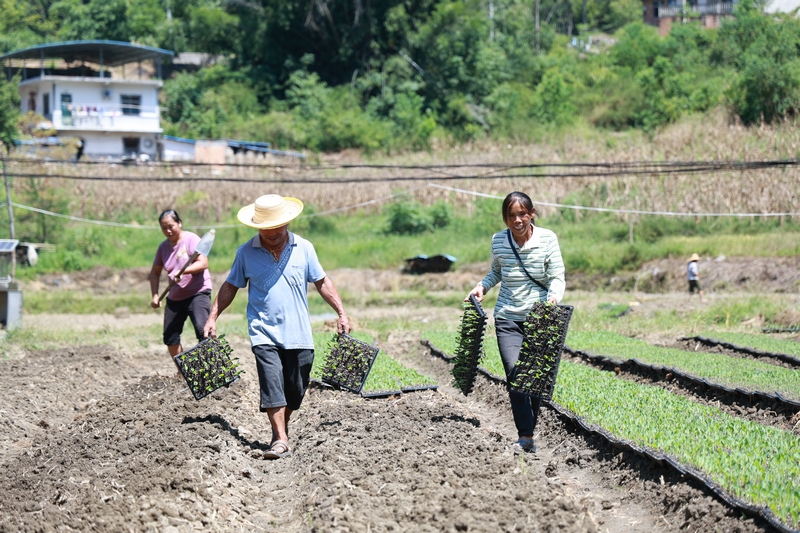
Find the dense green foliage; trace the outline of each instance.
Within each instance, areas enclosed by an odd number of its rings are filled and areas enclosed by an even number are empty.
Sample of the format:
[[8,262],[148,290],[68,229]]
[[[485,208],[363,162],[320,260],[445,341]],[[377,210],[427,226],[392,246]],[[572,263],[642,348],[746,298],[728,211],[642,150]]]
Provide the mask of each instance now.
[[623,360],[636,359],[644,363],[677,369],[697,377],[727,386],[772,393],[778,392],[792,399],[800,399],[800,387],[795,370],[753,360],[706,352],[694,352],[653,346],[643,341],[606,331],[582,332],[570,331],[567,343],[571,348]]
[[767,352],[787,354],[796,357],[800,357],[800,343],[791,340],[787,340],[762,334],[751,334],[732,332],[702,332],[698,334],[700,336],[745,347]]
[[[534,0],[496,0],[491,16],[485,0],[386,0],[341,2],[282,0],[223,2],[215,0],[0,0],[0,53],[43,42],[78,39],[114,39],[220,56],[218,65],[195,72],[179,72],[164,84],[165,132],[184,136],[243,138],[270,141],[280,147],[336,150],[353,147],[369,150],[416,149],[428,147],[434,137],[454,143],[485,136],[529,140],[570,124],[588,123],[601,128],[640,128],[649,132],[686,114],[702,112],[725,104],[746,123],[770,121],[794,114],[800,101],[800,23],[795,18],[763,14],[757,0],[739,1],[735,18],[724,21],[720,30],[703,30],[698,23],[676,24],[666,38],[641,22],[641,4],[633,0],[588,0],[584,3],[541,0],[541,31],[534,31]],[[607,35],[590,42],[601,31]]]
[[18,81],[17,77],[8,82],[4,77],[0,77],[0,140],[4,145],[5,151],[10,150],[11,144],[18,136],[19,106],[19,94],[17,88]]

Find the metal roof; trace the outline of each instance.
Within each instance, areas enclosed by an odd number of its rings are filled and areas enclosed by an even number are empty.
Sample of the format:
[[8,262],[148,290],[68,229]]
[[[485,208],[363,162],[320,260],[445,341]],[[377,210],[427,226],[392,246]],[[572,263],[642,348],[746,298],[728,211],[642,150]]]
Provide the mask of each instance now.
[[62,59],[69,63],[81,61],[98,64],[102,63],[107,66],[114,67],[129,63],[152,59],[164,59],[174,56],[174,52],[168,50],[125,42],[104,40],[89,40],[85,41],[71,41],[42,44],[14,51],[0,56],[0,60],[11,59]]

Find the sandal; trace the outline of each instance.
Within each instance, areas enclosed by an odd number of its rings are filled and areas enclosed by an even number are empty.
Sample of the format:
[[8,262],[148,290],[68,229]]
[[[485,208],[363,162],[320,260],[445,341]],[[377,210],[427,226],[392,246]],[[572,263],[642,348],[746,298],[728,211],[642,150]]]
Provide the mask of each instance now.
[[286,457],[290,456],[292,452],[287,442],[281,440],[277,440],[271,445],[270,449],[265,452],[263,458],[272,460]]

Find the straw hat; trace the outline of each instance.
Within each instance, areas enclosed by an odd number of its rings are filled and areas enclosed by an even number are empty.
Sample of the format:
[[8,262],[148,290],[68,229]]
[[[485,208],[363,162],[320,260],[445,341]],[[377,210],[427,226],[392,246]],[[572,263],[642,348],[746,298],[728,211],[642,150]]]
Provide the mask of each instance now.
[[287,224],[301,213],[303,209],[303,204],[299,199],[288,197],[284,197],[274,194],[270,194],[259,197],[253,204],[245,206],[239,210],[237,217],[240,222],[248,226],[259,229],[267,229],[279,227]]
[[698,261],[701,259],[699,255],[697,253],[693,253],[689,259],[688,262]]

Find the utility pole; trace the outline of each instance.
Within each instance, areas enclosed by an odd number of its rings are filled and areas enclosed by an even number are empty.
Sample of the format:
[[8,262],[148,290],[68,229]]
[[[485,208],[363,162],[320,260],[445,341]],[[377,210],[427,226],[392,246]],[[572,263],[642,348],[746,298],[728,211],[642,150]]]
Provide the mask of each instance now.
[[582,24],[585,26],[587,22],[586,17],[586,8],[587,0],[583,0],[582,3]]
[[537,56],[540,52],[540,14],[539,16],[540,8],[540,0],[535,0],[535,32],[536,50]]
[[10,233],[10,238],[15,240],[15,230],[13,209],[9,183],[6,167],[6,157],[3,155],[2,160],[3,174],[5,183],[5,187],[7,202],[8,213],[9,217]]

